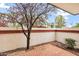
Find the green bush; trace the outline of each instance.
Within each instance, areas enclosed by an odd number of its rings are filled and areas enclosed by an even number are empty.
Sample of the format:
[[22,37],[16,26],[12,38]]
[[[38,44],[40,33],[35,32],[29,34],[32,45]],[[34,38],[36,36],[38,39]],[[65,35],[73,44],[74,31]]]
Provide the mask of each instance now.
[[74,39],[70,38],[67,38],[65,39],[67,47],[73,49],[74,49],[74,45],[75,47],[76,45],[75,41],[76,42]]

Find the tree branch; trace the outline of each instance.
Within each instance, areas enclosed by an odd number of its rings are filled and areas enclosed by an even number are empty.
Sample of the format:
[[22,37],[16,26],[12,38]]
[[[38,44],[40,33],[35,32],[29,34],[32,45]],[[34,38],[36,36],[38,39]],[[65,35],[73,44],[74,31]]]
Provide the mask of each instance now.
[[27,11],[23,5],[22,4],[22,3],[19,4],[22,6],[24,13],[25,18],[26,18],[27,23],[26,27],[27,25],[27,30],[28,28],[28,22],[29,20],[27,16]]

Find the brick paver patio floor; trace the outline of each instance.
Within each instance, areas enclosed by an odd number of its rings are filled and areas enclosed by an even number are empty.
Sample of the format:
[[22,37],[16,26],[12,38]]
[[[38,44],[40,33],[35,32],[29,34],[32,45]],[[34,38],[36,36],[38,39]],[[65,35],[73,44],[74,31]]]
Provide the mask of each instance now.
[[10,56],[76,56],[70,52],[67,51],[55,46],[51,44],[45,44],[43,45],[33,47],[35,48],[30,50],[24,51],[25,50],[21,51],[18,51],[8,54]]

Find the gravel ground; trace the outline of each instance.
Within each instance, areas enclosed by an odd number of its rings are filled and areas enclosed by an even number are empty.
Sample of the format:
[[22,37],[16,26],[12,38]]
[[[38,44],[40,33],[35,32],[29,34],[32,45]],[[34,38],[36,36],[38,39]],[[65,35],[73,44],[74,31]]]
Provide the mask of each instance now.
[[47,44],[46,44],[38,46],[33,47],[33,49],[29,50],[24,51],[26,50],[17,51],[9,54],[7,55],[9,56],[76,56],[76,55],[70,52],[60,48],[56,46],[49,43]]
[[63,49],[72,53],[78,56],[79,56],[79,49],[71,49],[67,48],[67,46],[66,45],[56,41],[53,41],[51,44]]

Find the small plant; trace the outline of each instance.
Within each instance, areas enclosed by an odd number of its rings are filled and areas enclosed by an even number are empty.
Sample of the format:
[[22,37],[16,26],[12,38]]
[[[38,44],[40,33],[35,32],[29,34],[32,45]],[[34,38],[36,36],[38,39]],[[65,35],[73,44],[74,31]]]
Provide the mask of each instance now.
[[65,39],[67,47],[73,49],[74,49],[74,45],[75,47],[76,45],[75,41],[76,42],[74,39],[70,38],[67,38]]

